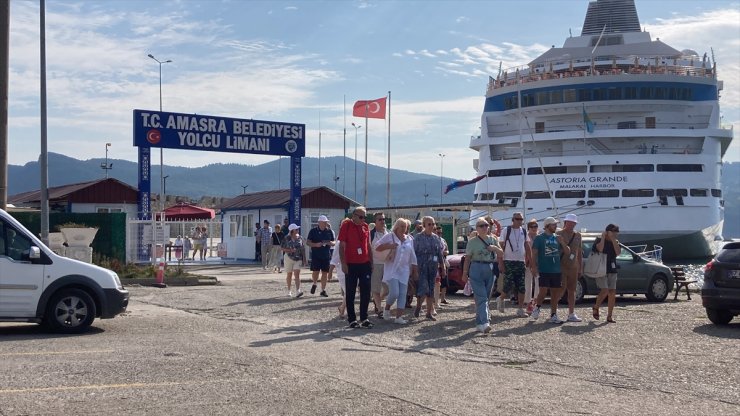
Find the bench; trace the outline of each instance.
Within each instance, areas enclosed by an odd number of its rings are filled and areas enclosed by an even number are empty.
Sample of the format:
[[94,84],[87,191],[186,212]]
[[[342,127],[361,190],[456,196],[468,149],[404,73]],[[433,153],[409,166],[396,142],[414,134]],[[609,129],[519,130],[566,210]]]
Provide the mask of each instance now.
[[689,290],[688,285],[693,283],[697,283],[697,280],[687,280],[683,267],[672,267],[670,268],[674,278],[675,290],[674,300],[677,300],[678,295],[681,288],[685,287],[688,300],[691,300],[690,294]]

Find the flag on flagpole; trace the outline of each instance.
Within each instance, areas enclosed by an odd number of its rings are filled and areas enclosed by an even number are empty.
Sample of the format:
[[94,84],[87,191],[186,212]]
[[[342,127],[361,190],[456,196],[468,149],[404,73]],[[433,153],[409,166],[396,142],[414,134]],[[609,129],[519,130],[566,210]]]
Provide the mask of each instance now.
[[475,183],[481,180],[487,176],[485,175],[481,175],[471,180],[463,181],[457,181],[453,182],[448,185],[447,186],[444,192],[444,194],[446,194],[451,191],[460,187],[461,187]]
[[594,131],[594,124],[590,118],[585,110],[585,104],[583,107],[583,122],[588,133],[593,133]]
[[386,103],[387,97],[383,97],[375,100],[361,100],[356,102],[353,107],[353,116],[357,117],[361,117],[382,119],[386,119]]

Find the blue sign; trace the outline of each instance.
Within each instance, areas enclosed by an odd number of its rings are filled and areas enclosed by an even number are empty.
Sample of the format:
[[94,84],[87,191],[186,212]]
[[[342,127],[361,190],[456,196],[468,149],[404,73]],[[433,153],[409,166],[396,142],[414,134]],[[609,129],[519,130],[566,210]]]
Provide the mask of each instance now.
[[300,157],[305,156],[305,124],[300,124],[247,119],[238,119],[204,115],[175,113],[144,110],[134,110],[134,146],[209,151]]
[[305,156],[305,124],[289,123],[259,120],[227,118],[223,117],[144,110],[134,110],[133,115],[134,132],[133,144],[138,147],[139,158],[138,181],[139,188],[138,203],[139,219],[151,219],[151,147],[206,151],[211,151],[282,156],[289,156],[291,161],[291,181],[289,215],[291,222],[300,225],[301,213],[301,157]]

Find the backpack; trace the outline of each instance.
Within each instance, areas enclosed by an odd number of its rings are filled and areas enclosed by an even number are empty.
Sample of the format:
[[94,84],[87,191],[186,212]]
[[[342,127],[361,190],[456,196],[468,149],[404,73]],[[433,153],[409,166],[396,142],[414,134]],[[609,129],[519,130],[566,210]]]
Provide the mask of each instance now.
[[[509,244],[509,245],[513,251],[513,245],[510,240],[511,233],[512,227],[510,226],[506,226],[507,234],[505,241],[504,248],[504,252],[507,241]],[[523,237],[525,238],[525,242],[526,240],[526,236],[524,230],[525,229],[521,229]]]

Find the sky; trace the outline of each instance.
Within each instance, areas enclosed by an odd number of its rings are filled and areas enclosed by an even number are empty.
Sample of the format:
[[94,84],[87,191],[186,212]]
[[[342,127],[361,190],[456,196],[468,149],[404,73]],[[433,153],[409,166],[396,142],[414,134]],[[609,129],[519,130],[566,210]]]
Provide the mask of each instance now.
[[[391,92],[391,119],[368,121],[368,163],[386,166],[388,121],[391,128],[391,167],[460,179],[474,178],[473,160],[478,155],[468,147],[471,136],[478,135],[488,75],[496,76],[500,64],[503,70],[527,63],[554,45],[560,47],[571,32],[579,36],[589,0],[445,1],[382,1],[110,0],[46,1],[46,31],[48,151],[84,160],[104,157],[107,142],[110,158],[137,161],[137,150],[132,143],[132,109],[159,109],[159,64],[146,55],[173,62],[161,65],[163,111],[301,123],[307,126],[306,156],[319,157],[319,132],[322,157],[337,156],[364,158],[364,119],[351,117],[353,102],[380,98]],[[713,49],[724,88],[720,101],[723,125],[740,129],[740,5],[739,1],[635,0],[642,26],[656,38],[679,50],[692,49],[700,55]],[[11,0],[8,163],[18,165],[39,159],[40,148],[39,1]],[[198,167],[213,163],[263,164],[277,157],[164,149],[164,165]],[[735,139],[724,161],[740,162],[740,140]],[[322,169],[323,183],[331,183],[333,168]]]

